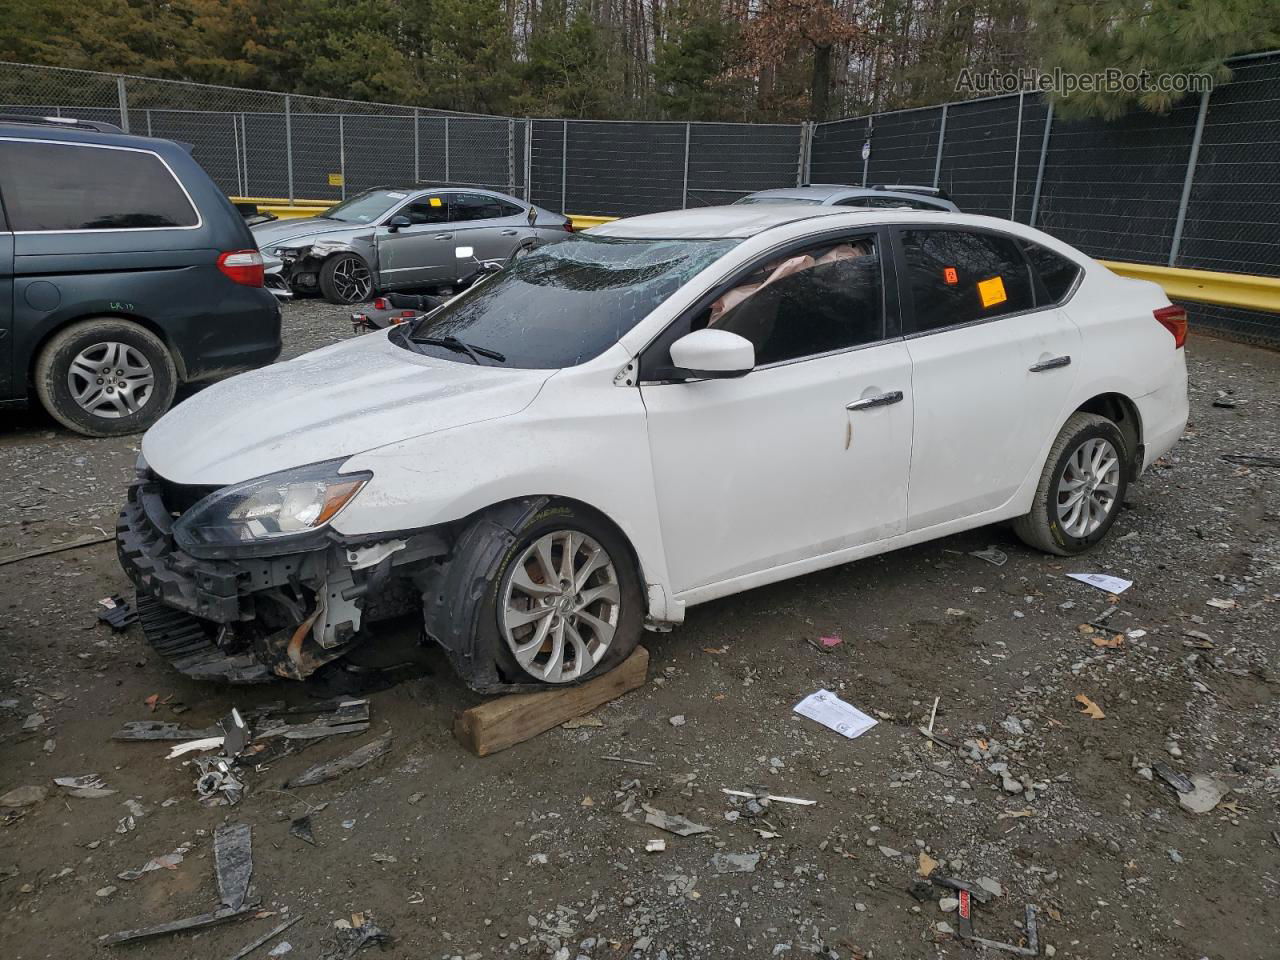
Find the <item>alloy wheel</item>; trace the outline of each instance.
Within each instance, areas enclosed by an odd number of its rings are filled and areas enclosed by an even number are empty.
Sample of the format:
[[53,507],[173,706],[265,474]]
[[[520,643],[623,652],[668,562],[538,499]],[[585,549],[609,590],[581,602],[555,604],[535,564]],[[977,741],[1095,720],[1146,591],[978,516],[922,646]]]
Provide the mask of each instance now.
[[1058,484],[1056,498],[1058,519],[1064,531],[1071,537],[1082,539],[1089,537],[1102,526],[1115,508],[1120,478],[1120,457],[1111,442],[1103,438],[1092,438],[1081,443],[1069,457]]
[[71,362],[67,374],[68,388],[77,405],[92,415],[108,419],[117,419],[137,413],[150,399],[156,377],[151,365],[142,352],[131,345],[119,342],[96,343],[80,351]]
[[347,303],[358,303],[369,299],[372,289],[371,271],[357,258],[348,256],[341,259],[334,267],[332,275],[334,288]]
[[605,549],[593,538],[577,530],[560,530],[540,536],[510,565],[502,593],[499,615],[502,637],[521,668],[532,677],[548,683],[563,683],[578,679],[595,667],[609,650],[619,622],[620,592],[616,567]]

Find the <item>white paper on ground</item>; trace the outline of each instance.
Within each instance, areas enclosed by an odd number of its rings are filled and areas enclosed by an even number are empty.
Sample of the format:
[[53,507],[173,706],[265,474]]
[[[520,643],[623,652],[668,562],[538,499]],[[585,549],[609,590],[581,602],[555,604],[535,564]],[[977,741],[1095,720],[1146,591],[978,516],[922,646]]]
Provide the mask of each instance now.
[[1069,573],[1068,577],[1114,594],[1120,594],[1133,585],[1133,581],[1098,573]]
[[875,719],[865,714],[829,691],[822,689],[806,697],[793,708],[795,712],[814,720],[850,739],[858,737],[877,723]]

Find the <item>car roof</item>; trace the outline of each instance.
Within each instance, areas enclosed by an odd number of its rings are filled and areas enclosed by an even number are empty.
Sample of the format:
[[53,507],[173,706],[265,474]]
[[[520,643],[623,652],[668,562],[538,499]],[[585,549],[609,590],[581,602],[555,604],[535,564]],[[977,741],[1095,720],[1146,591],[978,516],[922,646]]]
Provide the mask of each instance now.
[[0,138],[52,141],[123,147],[156,151],[175,149],[186,152],[182,145],[172,140],[119,133],[101,132],[74,126],[40,122],[38,118],[29,123],[6,121],[0,123]]
[[782,225],[812,218],[854,213],[868,215],[877,211],[855,211],[848,208],[818,206],[800,203],[794,204],[778,203],[774,204],[716,206],[642,215],[609,222],[590,229],[592,235],[636,239],[710,239],[745,238]]

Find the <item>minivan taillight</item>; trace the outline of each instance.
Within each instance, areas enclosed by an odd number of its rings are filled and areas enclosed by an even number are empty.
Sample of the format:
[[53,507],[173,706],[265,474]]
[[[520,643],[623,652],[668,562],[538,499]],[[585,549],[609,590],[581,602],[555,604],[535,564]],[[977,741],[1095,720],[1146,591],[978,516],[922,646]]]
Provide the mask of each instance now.
[[241,250],[221,253],[217,261],[218,269],[232,281],[239,284],[254,287],[264,287],[264,271],[263,258],[258,250]]
[[1188,317],[1185,309],[1171,305],[1153,311],[1153,317],[1173,335],[1175,342],[1175,348],[1182,348],[1186,342],[1188,327]]
[[575,228],[571,219],[566,218],[564,225],[564,230],[569,233],[573,233]]

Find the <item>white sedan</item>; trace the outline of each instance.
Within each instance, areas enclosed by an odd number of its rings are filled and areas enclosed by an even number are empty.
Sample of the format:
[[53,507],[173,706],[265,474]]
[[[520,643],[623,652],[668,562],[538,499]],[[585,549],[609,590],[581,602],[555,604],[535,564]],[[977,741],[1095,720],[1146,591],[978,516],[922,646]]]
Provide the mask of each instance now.
[[421,608],[427,632],[476,690],[576,681],[614,666],[636,646],[643,628],[678,624],[695,603],[1006,519],[1027,543],[1060,556],[1094,546],[1116,521],[1128,484],[1175,443],[1186,424],[1185,317],[1154,284],[1119,277],[1062,242],[1018,223],[961,214],[770,204],[703,209],[622,219],[533,252],[417,322],[351,340],[214,385],[178,406],[150,430],[119,526],[119,556],[138,589],[141,616],[151,642],[188,674],[244,681],[304,676],[372,636],[381,616]]

